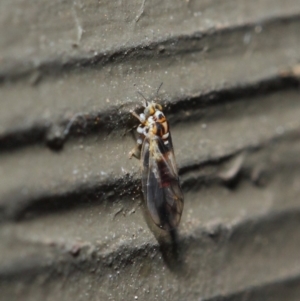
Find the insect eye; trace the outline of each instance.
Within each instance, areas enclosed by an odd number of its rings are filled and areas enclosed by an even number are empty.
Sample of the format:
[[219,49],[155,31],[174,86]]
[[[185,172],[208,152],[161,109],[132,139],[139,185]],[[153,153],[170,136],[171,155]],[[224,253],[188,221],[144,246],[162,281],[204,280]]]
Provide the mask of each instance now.
[[156,119],[160,121],[164,119],[164,115],[161,111],[157,111],[155,114]]
[[155,104],[155,109],[162,111],[160,110],[162,110],[162,106],[158,104]]

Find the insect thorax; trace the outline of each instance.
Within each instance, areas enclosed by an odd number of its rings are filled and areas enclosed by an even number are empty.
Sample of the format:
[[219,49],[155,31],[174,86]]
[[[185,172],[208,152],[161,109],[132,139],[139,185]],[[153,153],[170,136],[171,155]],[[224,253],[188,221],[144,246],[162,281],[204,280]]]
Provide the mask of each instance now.
[[145,109],[143,114],[140,114],[140,118],[141,120],[145,120],[144,124],[140,124],[140,125],[137,130],[140,133],[146,135],[144,136],[155,135],[160,137],[164,140],[168,138],[169,136],[169,126],[164,114],[162,111],[162,106],[153,102],[152,101]]

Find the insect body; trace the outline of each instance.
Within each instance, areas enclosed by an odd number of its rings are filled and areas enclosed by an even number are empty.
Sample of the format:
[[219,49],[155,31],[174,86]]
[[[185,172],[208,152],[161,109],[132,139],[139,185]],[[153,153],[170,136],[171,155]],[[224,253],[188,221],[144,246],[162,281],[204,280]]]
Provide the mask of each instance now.
[[136,147],[129,153],[129,157],[134,156],[141,159],[142,182],[142,186],[144,198],[151,216],[156,225],[166,230],[170,230],[174,228],[179,224],[183,208],[183,195],[180,187],[178,173],[174,155],[172,141],[168,122],[163,114],[161,105],[154,102],[146,102],[144,113],[138,115],[134,112],[131,113],[141,122],[137,129],[139,136]]

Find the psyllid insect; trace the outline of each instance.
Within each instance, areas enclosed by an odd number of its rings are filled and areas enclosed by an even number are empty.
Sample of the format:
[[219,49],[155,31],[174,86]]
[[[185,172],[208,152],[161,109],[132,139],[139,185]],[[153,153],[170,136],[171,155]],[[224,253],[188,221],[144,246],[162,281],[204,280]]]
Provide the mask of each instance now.
[[136,146],[129,154],[129,159],[133,156],[140,159],[141,163],[142,183],[142,187],[144,198],[151,216],[155,224],[161,228],[168,231],[178,226],[181,216],[183,208],[183,194],[180,186],[177,168],[175,160],[171,135],[169,129],[169,124],[162,110],[162,106],[154,101],[149,102],[146,99],[144,112],[139,115],[132,111],[133,116],[137,118],[140,122],[137,131],[139,135]]

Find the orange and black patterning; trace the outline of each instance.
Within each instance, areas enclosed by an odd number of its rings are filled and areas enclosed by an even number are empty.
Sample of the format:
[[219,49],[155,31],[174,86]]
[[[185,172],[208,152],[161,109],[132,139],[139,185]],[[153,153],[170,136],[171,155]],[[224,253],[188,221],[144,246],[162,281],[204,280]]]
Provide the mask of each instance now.
[[134,112],[131,113],[141,122],[137,129],[139,136],[136,147],[128,154],[130,158],[133,156],[141,159],[142,183],[143,194],[149,211],[152,218],[156,225],[165,230],[171,230],[178,226],[183,209],[183,194],[180,186],[177,168],[174,155],[172,141],[168,122],[163,114],[161,105],[154,102],[150,102],[146,101],[144,113],[138,115]]

